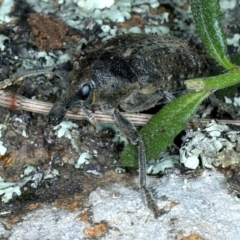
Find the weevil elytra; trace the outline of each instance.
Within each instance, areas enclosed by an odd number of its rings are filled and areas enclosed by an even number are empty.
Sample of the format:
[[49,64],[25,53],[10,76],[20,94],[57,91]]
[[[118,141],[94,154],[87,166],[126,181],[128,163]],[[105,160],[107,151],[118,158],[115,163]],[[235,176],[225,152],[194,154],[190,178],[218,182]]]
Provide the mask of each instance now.
[[59,124],[63,119],[68,109],[72,106],[78,106],[82,108],[88,116],[90,121],[95,124],[94,119],[86,109],[99,108],[104,112],[113,115],[121,131],[128,137],[132,144],[138,145],[139,177],[139,186],[144,192],[148,206],[153,212],[156,218],[160,213],[150,191],[146,188],[146,162],[145,149],[140,135],[132,123],[126,120],[121,114],[119,110],[123,110],[127,112],[139,112],[150,108],[160,101],[170,101],[175,95],[184,91],[183,80],[208,75],[209,73],[207,62],[204,58],[195,48],[190,46],[187,41],[172,37],[166,37],[154,35],[130,34],[116,37],[110,40],[97,49],[91,52],[85,57],[76,60],[74,66],[71,78],[71,84],[66,93],[54,105],[49,114],[49,123],[55,125]]

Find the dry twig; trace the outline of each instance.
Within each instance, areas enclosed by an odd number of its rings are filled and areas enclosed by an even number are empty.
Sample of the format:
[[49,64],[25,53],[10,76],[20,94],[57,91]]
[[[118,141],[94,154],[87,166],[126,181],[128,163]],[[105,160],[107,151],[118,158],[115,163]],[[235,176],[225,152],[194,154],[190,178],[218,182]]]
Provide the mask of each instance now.
[[[32,100],[6,91],[0,90],[0,106],[8,108],[12,110],[23,110],[31,112],[39,113],[47,115],[54,104],[48,103],[36,100]],[[135,125],[142,126],[146,124],[148,120],[153,116],[149,114],[133,113],[127,113],[123,112],[122,114],[131,122]],[[97,121],[113,123],[115,121],[113,117],[104,113],[100,111],[95,111],[93,114]],[[80,109],[78,112],[68,111],[65,118],[80,120],[88,119],[85,113]],[[240,125],[240,121],[236,120],[216,120],[222,124],[227,124]],[[201,124],[205,125],[212,119],[202,119]]]

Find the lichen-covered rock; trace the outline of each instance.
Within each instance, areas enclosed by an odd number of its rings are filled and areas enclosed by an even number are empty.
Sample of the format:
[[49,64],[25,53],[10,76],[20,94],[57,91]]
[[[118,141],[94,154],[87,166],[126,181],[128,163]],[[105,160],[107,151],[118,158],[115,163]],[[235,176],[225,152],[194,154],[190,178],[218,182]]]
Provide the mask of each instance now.
[[217,124],[215,121],[211,121],[204,129],[193,132],[192,130],[188,131],[185,139],[180,150],[180,162],[184,164],[187,168],[196,169],[199,165],[201,160],[202,167],[209,168],[215,169],[214,168],[220,166],[224,168],[231,166],[240,166],[240,153],[239,149],[240,133],[239,131],[233,131],[226,125]]

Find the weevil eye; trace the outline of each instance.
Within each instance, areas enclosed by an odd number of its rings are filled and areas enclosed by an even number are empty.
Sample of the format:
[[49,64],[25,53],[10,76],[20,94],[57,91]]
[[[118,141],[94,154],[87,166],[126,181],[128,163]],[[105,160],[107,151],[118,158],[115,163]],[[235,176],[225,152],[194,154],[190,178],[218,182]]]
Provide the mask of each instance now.
[[84,84],[79,91],[80,96],[81,100],[86,100],[88,97],[90,93],[91,89],[91,88],[89,84]]

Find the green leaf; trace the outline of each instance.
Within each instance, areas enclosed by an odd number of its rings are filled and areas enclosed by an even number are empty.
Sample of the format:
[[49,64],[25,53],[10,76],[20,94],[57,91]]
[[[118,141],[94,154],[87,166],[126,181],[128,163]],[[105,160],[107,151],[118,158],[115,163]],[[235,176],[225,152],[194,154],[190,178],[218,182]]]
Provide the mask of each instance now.
[[215,93],[214,91],[214,95],[215,95],[217,99],[221,99],[223,100],[225,96],[232,98],[235,96],[237,90],[240,86],[240,83],[223,89],[217,90]]
[[[195,112],[200,103],[207,97],[210,95],[210,91],[201,91],[199,92],[194,92],[186,94],[176,99],[172,102],[167,105],[158,113],[151,118],[145,127],[141,129],[140,133],[142,137],[146,150],[147,160],[154,159],[158,158],[160,153],[170,144],[172,143],[176,135],[186,128],[187,123]],[[132,145],[128,145],[124,150],[121,155],[121,164],[128,167],[132,167],[137,166],[138,158],[137,147]]]
[[239,83],[240,83],[240,70],[238,67],[238,69],[228,72],[224,74],[212,77],[205,78],[201,78],[183,81],[188,89],[199,91],[206,90],[217,90],[235,85]]
[[193,16],[195,20],[197,31],[209,54],[221,65],[225,68],[229,70],[236,67],[231,63],[226,54],[226,37],[222,29],[221,23],[222,13],[220,9],[219,0],[192,0],[191,5]]

